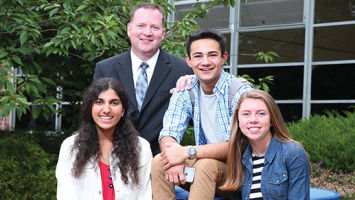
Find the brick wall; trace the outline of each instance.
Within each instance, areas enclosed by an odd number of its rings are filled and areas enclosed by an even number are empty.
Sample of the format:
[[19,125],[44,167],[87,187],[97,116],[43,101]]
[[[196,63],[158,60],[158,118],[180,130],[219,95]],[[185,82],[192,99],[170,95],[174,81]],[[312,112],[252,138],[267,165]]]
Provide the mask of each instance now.
[[9,130],[10,126],[10,117],[8,116],[6,117],[0,117],[0,130]]

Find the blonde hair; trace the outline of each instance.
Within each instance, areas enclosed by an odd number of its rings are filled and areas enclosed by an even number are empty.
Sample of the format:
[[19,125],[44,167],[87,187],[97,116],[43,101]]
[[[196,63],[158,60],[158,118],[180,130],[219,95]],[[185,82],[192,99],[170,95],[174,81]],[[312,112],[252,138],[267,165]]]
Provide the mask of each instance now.
[[162,18],[162,25],[164,28],[164,25],[166,17],[166,13],[163,8],[159,5],[148,2],[145,2],[138,4],[134,6],[131,10],[130,15],[130,21],[131,23],[133,19],[136,11],[141,8],[148,9],[158,10],[161,14]]
[[[271,132],[275,139],[281,142],[285,142],[294,141],[287,130],[280,111],[279,108],[272,97],[267,92],[260,90],[253,90],[244,93],[240,98],[236,106],[233,117],[233,121],[231,133],[231,137],[229,145],[227,165],[227,178],[224,184],[219,189],[230,191],[238,191],[242,186],[244,182],[245,176],[245,168],[242,164],[242,157],[249,143],[247,138],[241,131],[238,125],[238,112],[239,112],[241,103],[247,99],[259,99],[265,103],[270,114]],[[311,170],[310,163],[308,159],[308,161]]]

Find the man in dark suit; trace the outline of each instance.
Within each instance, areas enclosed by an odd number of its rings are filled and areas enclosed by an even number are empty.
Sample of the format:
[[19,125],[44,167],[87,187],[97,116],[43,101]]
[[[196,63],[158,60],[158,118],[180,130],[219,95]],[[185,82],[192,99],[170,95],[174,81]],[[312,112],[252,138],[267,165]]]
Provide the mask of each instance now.
[[104,60],[97,63],[94,76],[94,80],[104,77],[110,77],[118,79],[124,86],[129,96],[130,103],[128,112],[141,136],[150,142],[153,155],[159,154],[160,150],[158,142],[158,137],[162,127],[162,122],[164,114],[167,109],[171,95],[168,90],[175,87],[175,84],[180,76],[193,73],[184,60],[163,51],[160,46],[165,34],[164,22],[166,15],[164,11],[160,6],[146,2],[135,6],[131,11],[131,18],[130,22],[127,26],[127,33],[131,42],[131,49],[121,54]]

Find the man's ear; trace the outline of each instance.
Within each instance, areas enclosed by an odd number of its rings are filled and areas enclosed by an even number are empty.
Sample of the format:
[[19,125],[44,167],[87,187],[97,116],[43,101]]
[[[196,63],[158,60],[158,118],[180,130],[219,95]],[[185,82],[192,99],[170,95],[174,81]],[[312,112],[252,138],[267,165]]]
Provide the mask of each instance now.
[[163,27],[162,34],[162,41],[165,37],[166,29],[164,28]]
[[127,26],[127,34],[129,38],[130,36],[130,23],[128,23]]

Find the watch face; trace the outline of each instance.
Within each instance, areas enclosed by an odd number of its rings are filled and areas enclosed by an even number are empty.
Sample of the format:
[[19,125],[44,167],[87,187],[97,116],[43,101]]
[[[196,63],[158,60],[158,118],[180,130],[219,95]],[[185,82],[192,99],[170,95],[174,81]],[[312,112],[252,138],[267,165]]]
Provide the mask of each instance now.
[[191,155],[195,155],[196,153],[196,149],[194,147],[190,147],[188,150],[189,154]]

